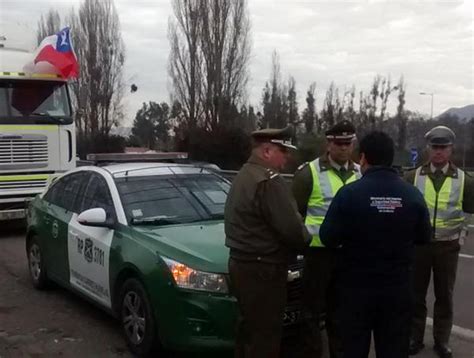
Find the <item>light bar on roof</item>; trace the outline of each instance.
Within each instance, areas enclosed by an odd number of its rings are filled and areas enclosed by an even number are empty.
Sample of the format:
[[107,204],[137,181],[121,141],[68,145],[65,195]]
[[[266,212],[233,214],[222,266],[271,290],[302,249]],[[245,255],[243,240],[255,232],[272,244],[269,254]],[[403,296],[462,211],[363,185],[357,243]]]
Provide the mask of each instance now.
[[87,155],[87,160],[91,161],[100,162],[145,162],[166,160],[181,159],[188,159],[188,153],[184,152],[164,152],[162,153],[95,153]]

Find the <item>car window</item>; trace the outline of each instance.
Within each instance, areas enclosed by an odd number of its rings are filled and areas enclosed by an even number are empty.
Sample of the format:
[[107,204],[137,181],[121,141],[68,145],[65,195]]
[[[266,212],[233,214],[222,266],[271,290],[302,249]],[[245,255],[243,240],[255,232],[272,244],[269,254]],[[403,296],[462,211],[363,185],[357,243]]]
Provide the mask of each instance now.
[[224,180],[213,174],[191,175],[158,175],[136,176],[115,179],[127,219],[131,223],[156,218],[156,224],[182,223],[197,221],[223,218],[224,207],[230,185]]
[[114,216],[114,210],[113,201],[107,184],[104,178],[98,174],[92,174],[82,197],[82,202],[80,206],[80,212],[90,209],[95,208],[103,208],[106,212],[108,217]]
[[45,200],[52,204],[56,205],[69,211],[76,212],[76,208],[77,198],[88,177],[85,172],[79,172],[66,175],[56,180],[56,181],[48,191],[45,196]]

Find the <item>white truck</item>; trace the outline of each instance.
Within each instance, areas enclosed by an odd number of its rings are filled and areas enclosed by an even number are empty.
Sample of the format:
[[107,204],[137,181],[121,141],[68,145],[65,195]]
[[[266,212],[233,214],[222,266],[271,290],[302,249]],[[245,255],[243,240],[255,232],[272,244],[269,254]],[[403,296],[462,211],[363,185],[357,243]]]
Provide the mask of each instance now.
[[0,46],[0,220],[19,219],[25,217],[25,209],[27,202],[42,191],[52,179],[75,167],[76,154],[75,129],[67,81],[55,74],[47,73],[37,73],[31,74],[22,72],[23,65],[32,59],[30,54],[20,50],[10,49]]

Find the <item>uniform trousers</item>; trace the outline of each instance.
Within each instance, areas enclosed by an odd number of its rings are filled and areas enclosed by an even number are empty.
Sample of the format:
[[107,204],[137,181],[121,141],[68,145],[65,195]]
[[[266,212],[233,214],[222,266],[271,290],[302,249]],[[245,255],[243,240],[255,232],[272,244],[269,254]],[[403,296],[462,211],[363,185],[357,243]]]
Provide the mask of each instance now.
[[433,279],[435,298],[433,317],[433,334],[435,342],[442,344],[448,344],[453,322],[453,295],[460,247],[459,240],[451,241],[434,241],[426,245],[418,246],[415,252],[414,275],[414,295],[415,302],[411,338],[417,342],[423,342],[427,315],[426,296],[431,277],[431,272],[433,272]]
[[235,358],[279,358],[283,323],[283,315],[286,303],[287,289],[287,264],[277,264],[238,260],[229,258],[229,269],[232,293],[236,296],[239,308],[235,347]]

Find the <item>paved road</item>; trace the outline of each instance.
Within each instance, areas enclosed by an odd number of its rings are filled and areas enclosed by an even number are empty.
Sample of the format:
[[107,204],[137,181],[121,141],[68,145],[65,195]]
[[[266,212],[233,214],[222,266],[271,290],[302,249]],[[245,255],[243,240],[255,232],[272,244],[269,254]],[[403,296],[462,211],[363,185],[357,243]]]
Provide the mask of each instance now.
[[[29,282],[24,247],[24,231],[22,227],[18,229],[6,228],[2,223],[0,232],[0,358],[13,357],[33,357],[37,358],[48,357],[132,357],[125,344],[116,321],[89,303],[58,287],[42,292],[34,290]],[[458,285],[456,292],[456,306],[455,325],[472,329],[474,325],[472,314],[474,298],[473,259],[460,258]],[[457,358],[474,358],[474,340],[454,336],[451,341]],[[428,326],[426,339],[427,347],[417,358],[435,357],[432,348],[431,331]],[[474,236],[462,251],[467,254],[474,253]],[[170,352],[171,357],[190,357],[190,355],[179,355]],[[199,354],[192,357],[204,356]]]

